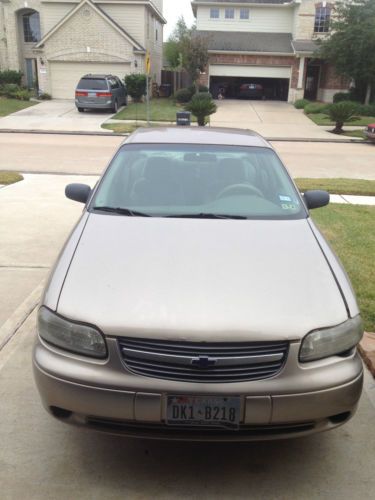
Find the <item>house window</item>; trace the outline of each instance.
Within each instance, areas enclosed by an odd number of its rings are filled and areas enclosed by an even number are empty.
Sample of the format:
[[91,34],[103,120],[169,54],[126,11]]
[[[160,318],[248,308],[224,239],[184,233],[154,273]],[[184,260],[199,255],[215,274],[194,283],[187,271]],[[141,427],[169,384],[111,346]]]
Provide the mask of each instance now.
[[220,15],[220,12],[219,8],[211,8],[210,11],[210,18],[213,19],[218,19]]
[[36,42],[40,41],[41,37],[40,28],[40,20],[39,13],[35,12],[27,13],[22,16],[23,27],[24,37],[24,42],[28,43],[31,42]]
[[225,11],[225,19],[234,19],[234,8],[226,8]]
[[330,18],[331,12],[331,8],[326,6],[327,7],[318,7],[317,6],[315,15],[314,32],[317,33],[325,33],[329,31]]
[[241,8],[240,11],[240,19],[243,20],[248,20],[249,18],[249,8]]

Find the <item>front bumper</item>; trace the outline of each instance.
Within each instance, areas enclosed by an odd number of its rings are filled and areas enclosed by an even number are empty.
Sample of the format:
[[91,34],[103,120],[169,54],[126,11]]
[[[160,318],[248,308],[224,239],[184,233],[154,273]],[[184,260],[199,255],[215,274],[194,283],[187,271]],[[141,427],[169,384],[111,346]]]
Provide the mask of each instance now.
[[[63,354],[38,340],[34,350],[34,375],[44,406],[56,417],[69,423],[118,434],[131,436],[170,439],[207,440],[253,440],[300,436],[337,427],[346,421],[354,414],[362,389],[363,376],[361,360],[356,352],[346,358],[337,357],[319,361],[301,367],[298,362],[299,342],[291,344],[288,360],[281,373],[271,379],[225,384],[179,382],[150,378],[132,374],[126,370],[120,359],[116,339],[108,339],[109,355],[108,361],[87,360],[77,356]],[[212,395],[236,395],[241,397],[241,425],[238,431],[215,428],[172,427],[165,424],[166,410],[166,398],[167,394]]]

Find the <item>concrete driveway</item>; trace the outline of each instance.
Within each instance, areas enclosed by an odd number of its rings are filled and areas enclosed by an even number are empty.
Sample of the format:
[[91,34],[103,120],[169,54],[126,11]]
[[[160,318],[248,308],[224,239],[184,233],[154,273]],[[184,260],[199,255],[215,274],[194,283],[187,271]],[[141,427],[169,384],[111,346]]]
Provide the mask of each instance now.
[[293,105],[285,102],[277,101],[233,100],[225,100],[221,101],[216,101],[218,108],[217,112],[211,116],[211,126],[228,127],[236,127],[254,130],[263,136],[268,138],[309,139],[326,139],[334,141],[347,140],[347,137],[341,137],[330,133],[315,124],[303,114],[303,111],[295,109]]
[[90,110],[83,113],[79,113],[76,108],[73,100],[52,100],[44,102],[9,115],[0,119],[0,129],[36,131],[65,131],[88,132],[106,132],[99,126],[113,115],[106,110]]

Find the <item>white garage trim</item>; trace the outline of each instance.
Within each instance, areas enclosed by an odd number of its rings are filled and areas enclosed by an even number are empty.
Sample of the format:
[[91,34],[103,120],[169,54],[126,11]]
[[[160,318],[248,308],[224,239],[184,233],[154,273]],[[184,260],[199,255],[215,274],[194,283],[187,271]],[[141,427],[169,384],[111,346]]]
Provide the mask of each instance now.
[[49,70],[51,86],[51,93],[53,98],[68,99],[74,99],[75,95],[75,89],[81,77],[88,73],[97,74],[112,74],[118,76],[122,81],[126,74],[130,73],[131,69],[130,63],[119,63],[71,62],[58,62],[54,61],[49,63]]
[[273,78],[280,78],[291,79],[291,66],[284,66],[286,67],[277,66],[244,65],[230,65],[218,64],[209,66],[209,72],[210,76],[244,77]]

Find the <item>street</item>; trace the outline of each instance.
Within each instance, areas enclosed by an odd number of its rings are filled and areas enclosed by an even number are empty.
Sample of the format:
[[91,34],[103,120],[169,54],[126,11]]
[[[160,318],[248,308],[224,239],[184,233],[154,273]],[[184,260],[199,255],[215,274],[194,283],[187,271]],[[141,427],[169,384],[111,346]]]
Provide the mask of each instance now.
[[[76,135],[0,133],[0,170],[15,170],[21,172],[38,172],[95,175],[100,174],[113,154],[125,137],[115,136],[104,136]],[[375,179],[375,148],[373,144],[301,142],[278,142],[274,141],[273,145],[294,177],[337,177],[371,179]]]

